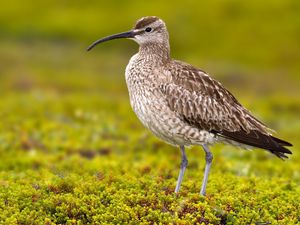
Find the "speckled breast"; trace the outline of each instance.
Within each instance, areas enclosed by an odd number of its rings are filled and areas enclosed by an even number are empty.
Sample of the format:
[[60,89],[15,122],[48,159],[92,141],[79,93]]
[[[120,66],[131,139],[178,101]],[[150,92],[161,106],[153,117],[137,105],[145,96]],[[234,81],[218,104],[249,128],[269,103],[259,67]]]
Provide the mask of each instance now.
[[130,101],[132,107],[137,116],[143,124],[146,127],[153,132],[156,136],[170,144],[175,145],[185,145],[200,144],[202,143],[201,132],[196,128],[190,126],[185,123],[169,108],[166,100],[159,87],[159,81],[155,78],[155,74],[151,73],[155,70],[146,64],[139,65],[138,59],[137,61],[134,55],[126,68],[126,81],[129,93]]

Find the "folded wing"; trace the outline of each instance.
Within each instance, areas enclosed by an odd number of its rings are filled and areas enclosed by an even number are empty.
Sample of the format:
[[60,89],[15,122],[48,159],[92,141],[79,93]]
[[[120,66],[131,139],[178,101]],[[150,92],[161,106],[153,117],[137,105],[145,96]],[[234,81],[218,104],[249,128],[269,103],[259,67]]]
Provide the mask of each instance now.
[[195,68],[188,64],[183,63],[179,61],[173,61],[178,65],[169,67],[169,71],[165,71],[170,77],[167,82],[159,86],[166,97],[170,108],[174,111],[187,123],[202,130],[207,130],[221,137],[243,144],[268,150],[272,153],[281,158],[286,158],[286,154],[292,154],[285,146],[293,146],[289,143],[272,136],[269,129],[238,102],[236,98],[217,81],[213,79],[203,71]]

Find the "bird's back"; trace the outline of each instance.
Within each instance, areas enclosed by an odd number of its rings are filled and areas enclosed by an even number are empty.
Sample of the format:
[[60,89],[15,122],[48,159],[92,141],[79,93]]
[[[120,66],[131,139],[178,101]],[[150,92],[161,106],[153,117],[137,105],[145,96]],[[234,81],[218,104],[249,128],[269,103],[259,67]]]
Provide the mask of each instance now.
[[161,85],[161,88],[168,102],[169,107],[183,120],[188,124],[201,130],[206,130],[215,135],[218,139],[255,147],[266,149],[279,157],[286,157],[285,153],[290,154],[291,152],[283,146],[291,146],[291,144],[272,136],[269,128],[256,118],[245,108],[237,100],[222,84],[210,77],[207,73],[181,61],[173,60],[167,67],[167,72],[171,77],[169,82]]

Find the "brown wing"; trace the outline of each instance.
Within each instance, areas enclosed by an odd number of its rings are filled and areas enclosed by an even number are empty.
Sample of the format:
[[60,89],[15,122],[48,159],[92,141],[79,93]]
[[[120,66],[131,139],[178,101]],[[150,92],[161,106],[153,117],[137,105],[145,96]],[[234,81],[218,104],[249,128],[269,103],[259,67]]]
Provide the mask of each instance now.
[[250,112],[241,105],[234,96],[217,81],[213,79],[203,71],[197,69],[188,64],[183,63],[179,61],[173,61],[166,73],[170,76],[169,82],[161,85],[161,89],[166,96],[169,106],[173,111],[177,112],[182,119],[191,125],[200,129],[204,129],[223,137],[240,143],[269,150],[279,157],[286,157],[283,153],[292,153],[283,146],[291,146],[291,144],[276,138],[270,134],[267,127],[261,122],[250,114]]

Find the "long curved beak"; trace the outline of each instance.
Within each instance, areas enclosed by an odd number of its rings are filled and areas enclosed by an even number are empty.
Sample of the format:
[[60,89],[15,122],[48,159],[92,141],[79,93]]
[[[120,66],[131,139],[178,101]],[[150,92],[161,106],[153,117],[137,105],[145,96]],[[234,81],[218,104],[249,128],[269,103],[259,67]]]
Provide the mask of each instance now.
[[103,42],[104,42],[115,39],[126,38],[132,38],[137,34],[133,31],[128,31],[126,32],[121,33],[117,34],[116,34],[106,37],[103,38],[96,41],[87,48],[87,51],[89,51],[97,45]]

